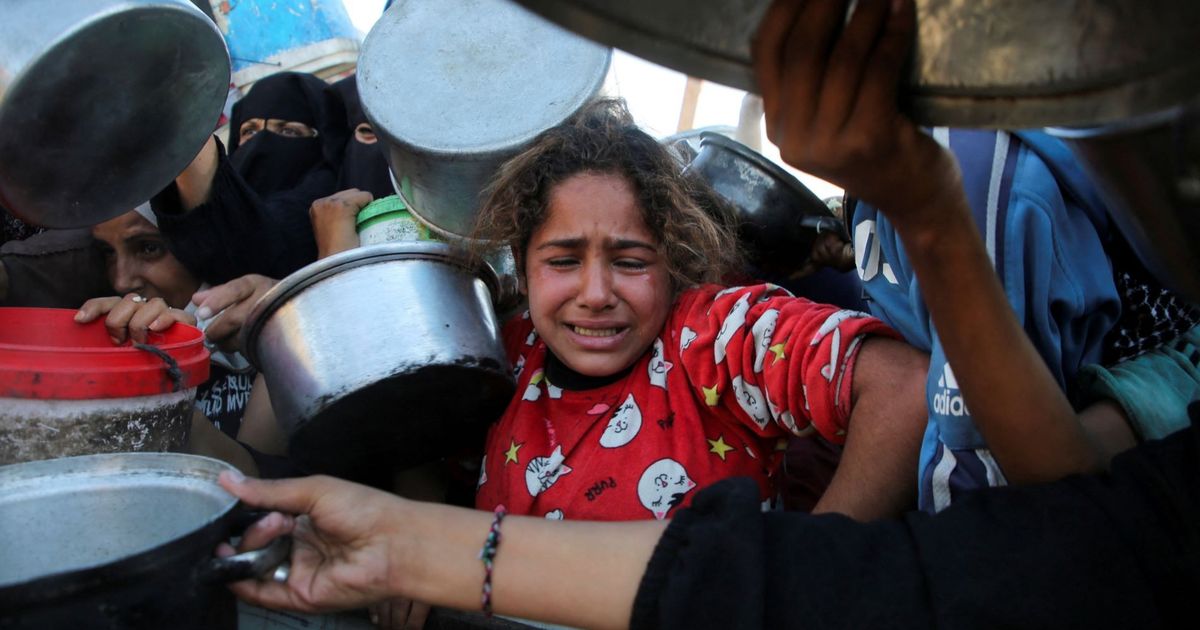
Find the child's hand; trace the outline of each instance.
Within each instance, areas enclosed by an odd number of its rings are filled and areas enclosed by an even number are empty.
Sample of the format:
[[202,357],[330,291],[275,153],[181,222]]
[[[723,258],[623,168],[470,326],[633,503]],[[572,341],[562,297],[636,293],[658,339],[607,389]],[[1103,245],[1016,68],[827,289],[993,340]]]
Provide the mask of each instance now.
[[318,249],[318,258],[324,258],[333,254],[358,247],[359,243],[355,221],[358,212],[374,199],[371,193],[355,189],[350,189],[337,192],[330,196],[314,201],[310,208],[310,216]]
[[924,223],[938,214],[924,211],[938,208],[943,194],[961,194],[957,167],[951,155],[897,110],[897,88],[915,29],[915,11],[911,0],[860,0],[849,23],[842,27],[849,0],[776,0],[765,16],[753,46],[757,80],[763,96],[768,136],[780,149],[782,159],[797,168],[842,186],[852,195],[882,208],[895,223]]
[[110,338],[115,345],[121,345],[130,339],[137,343],[146,343],[148,332],[163,332],[177,322],[193,325],[197,322],[194,317],[182,310],[170,307],[160,298],[145,298],[135,293],[131,293],[121,298],[115,297],[97,298],[89,300],[81,307],[74,318],[77,323],[88,323],[107,313],[105,325],[109,332]]

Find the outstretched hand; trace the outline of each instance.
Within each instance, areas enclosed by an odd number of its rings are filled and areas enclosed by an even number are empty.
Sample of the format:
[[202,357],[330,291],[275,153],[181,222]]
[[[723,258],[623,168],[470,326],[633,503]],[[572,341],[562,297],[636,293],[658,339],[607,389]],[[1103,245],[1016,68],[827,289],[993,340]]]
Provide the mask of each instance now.
[[130,293],[122,297],[112,297],[96,298],[89,300],[82,305],[73,319],[82,325],[91,322],[102,316],[106,316],[105,325],[114,345],[121,345],[130,340],[136,343],[147,343],[148,332],[163,332],[178,322],[194,326],[197,320],[185,311],[168,306],[162,298],[145,298],[135,293]]
[[768,136],[779,148],[784,162],[843,187],[852,195],[883,209],[895,223],[925,222],[938,216],[921,210],[936,207],[943,195],[960,195],[961,186],[955,159],[897,109],[898,87],[915,32],[915,11],[912,0],[860,0],[848,23],[844,23],[849,0],[777,0],[766,13],[753,45],[756,78],[763,97]]
[[277,284],[278,280],[255,274],[249,274],[214,287],[195,293],[191,301],[198,307],[196,313],[201,320],[217,317],[207,327],[205,331],[206,337],[225,351],[240,351],[239,334],[258,300],[271,288]]
[[[252,507],[278,510],[250,527],[243,536],[239,550],[243,551],[262,547],[279,536],[291,534],[293,538],[290,573],[287,583],[251,580],[234,583],[230,587],[237,596],[255,605],[314,613],[362,607],[396,595],[389,589],[395,540],[403,499],[353,483],[322,476],[274,481],[242,478],[230,473],[222,473],[218,483],[228,491]],[[227,556],[236,552],[224,543],[218,550],[218,555]]]
[[317,200],[312,203],[309,212],[318,249],[318,259],[324,258],[337,253],[358,247],[360,243],[356,228],[356,217],[361,210],[373,201],[373,195],[369,192],[351,188]]

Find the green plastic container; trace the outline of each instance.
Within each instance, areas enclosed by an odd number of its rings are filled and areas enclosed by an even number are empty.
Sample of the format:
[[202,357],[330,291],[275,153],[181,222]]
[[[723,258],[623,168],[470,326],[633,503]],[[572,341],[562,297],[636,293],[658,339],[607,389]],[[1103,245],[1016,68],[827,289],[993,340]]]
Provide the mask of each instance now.
[[431,237],[428,228],[409,213],[406,206],[399,196],[393,195],[373,201],[359,212],[356,219],[356,229],[359,235],[361,245],[365,246],[369,245],[393,242],[407,242],[429,240],[438,240]]

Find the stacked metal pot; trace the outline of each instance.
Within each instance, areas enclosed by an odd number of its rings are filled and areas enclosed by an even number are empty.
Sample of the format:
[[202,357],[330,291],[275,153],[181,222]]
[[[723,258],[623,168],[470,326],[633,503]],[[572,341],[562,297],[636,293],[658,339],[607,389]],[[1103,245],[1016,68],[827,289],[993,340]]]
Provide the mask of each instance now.
[[480,192],[502,162],[528,145],[540,133],[566,119],[597,94],[607,72],[610,51],[567,32],[504,0],[407,0],[391,7],[366,38],[357,74],[360,100],[378,135],[387,143],[389,163],[407,212],[423,224],[420,230],[398,230],[396,234],[428,234],[430,238],[368,245],[321,260],[289,276],[260,301],[244,331],[247,354],[265,375],[276,415],[290,435],[290,457],[309,469],[378,484],[388,483],[392,471],[443,456],[472,441],[481,441],[487,425],[500,415],[513,393],[512,373],[500,341],[496,312],[515,287],[511,256],[472,256],[470,236]]

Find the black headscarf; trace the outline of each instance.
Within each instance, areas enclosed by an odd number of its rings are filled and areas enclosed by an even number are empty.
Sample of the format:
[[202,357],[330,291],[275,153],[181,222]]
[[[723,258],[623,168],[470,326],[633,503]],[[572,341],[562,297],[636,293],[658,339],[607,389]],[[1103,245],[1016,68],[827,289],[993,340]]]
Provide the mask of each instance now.
[[[260,196],[304,187],[306,181],[314,178],[326,179],[339,171],[347,137],[345,111],[340,99],[325,82],[310,74],[285,72],[268,76],[256,82],[248,95],[233,105],[230,126],[229,151],[231,164],[251,188]],[[253,118],[278,119],[303,123],[316,130],[317,136],[309,138],[291,138],[268,132],[256,134],[244,144],[240,144],[240,128],[245,121]]]
[[352,75],[333,84],[333,88],[339,93],[345,106],[349,133],[349,138],[346,144],[338,185],[339,190],[354,188],[371,192],[376,199],[395,194],[384,152],[382,139],[374,144],[367,144],[357,140],[354,130],[361,123],[369,123],[362,108],[357,89],[356,76]]

